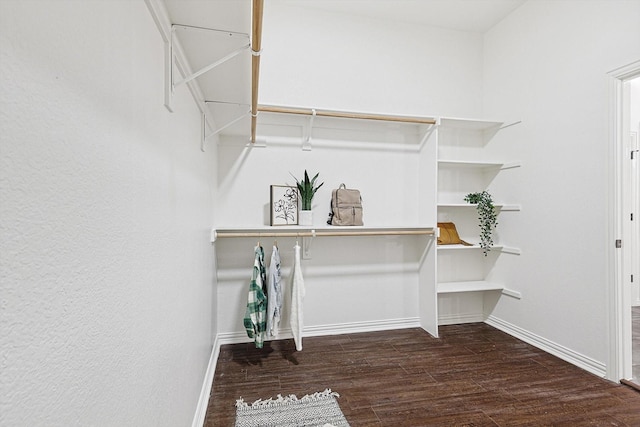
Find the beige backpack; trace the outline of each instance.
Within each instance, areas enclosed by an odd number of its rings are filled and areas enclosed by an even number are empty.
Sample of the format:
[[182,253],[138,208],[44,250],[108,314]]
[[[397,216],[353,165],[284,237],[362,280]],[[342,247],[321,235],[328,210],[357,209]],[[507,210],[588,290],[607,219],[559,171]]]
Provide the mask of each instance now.
[[362,199],[359,190],[353,189],[347,189],[343,182],[338,189],[332,190],[331,209],[327,223],[331,225],[340,226],[363,226],[363,218]]

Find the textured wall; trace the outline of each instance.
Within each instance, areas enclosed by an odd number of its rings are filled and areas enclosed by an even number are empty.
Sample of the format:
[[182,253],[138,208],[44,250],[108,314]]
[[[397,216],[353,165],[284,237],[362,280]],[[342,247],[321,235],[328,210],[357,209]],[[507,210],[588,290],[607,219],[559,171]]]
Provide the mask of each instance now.
[[200,118],[186,89],[177,93],[175,114],[163,108],[163,50],[160,36],[143,1],[6,1],[0,2],[0,178],[1,391],[0,426],[52,425],[175,426],[191,424],[211,349],[214,275],[209,232],[212,208],[213,155],[199,150]]

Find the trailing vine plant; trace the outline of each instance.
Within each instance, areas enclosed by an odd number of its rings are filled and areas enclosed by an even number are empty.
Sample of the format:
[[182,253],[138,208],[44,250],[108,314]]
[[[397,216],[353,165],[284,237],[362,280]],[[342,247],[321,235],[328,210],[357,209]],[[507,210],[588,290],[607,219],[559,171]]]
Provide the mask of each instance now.
[[467,202],[473,204],[477,204],[477,208],[480,231],[480,245],[483,250],[484,255],[487,256],[487,253],[493,245],[492,233],[497,225],[497,214],[496,214],[491,195],[486,190],[479,193],[470,193],[463,199]]

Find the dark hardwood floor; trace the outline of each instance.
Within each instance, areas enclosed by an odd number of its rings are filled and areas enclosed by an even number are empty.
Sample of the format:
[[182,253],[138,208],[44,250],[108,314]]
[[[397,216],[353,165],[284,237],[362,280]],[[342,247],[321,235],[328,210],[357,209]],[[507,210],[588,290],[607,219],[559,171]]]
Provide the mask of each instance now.
[[632,353],[633,375],[632,381],[640,386],[640,306],[632,308]]
[[235,418],[235,400],[242,396],[246,402],[289,394],[303,395],[330,388],[340,394],[339,404],[350,426],[640,426],[640,392],[600,378],[482,323],[439,327],[440,338],[435,339],[421,329],[408,329],[380,332],[304,338],[302,351],[297,353],[292,340],[273,341],[259,351],[250,344],[224,345],[221,350],[206,419],[205,426],[233,426]]

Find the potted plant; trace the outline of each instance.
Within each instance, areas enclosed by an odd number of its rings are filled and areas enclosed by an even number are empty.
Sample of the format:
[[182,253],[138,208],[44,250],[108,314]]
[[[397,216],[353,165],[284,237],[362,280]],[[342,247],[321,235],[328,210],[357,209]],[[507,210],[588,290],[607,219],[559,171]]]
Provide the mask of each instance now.
[[325,183],[320,183],[319,185],[315,185],[317,179],[320,173],[318,173],[310,180],[309,176],[306,170],[304,170],[304,180],[299,180],[294,176],[292,175],[296,181],[297,187],[300,194],[301,208],[299,219],[299,225],[313,225],[312,210],[312,201],[316,191]]
[[479,216],[480,238],[480,246],[483,250],[484,255],[487,256],[487,253],[493,245],[492,235],[493,231],[497,225],[497,214],[496,214],[491,195],[486,190],[478,193],[470,193],[463,199],[472,204],[477,204],[477,211]]

